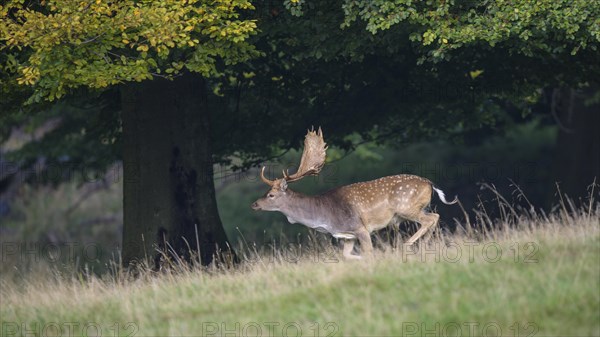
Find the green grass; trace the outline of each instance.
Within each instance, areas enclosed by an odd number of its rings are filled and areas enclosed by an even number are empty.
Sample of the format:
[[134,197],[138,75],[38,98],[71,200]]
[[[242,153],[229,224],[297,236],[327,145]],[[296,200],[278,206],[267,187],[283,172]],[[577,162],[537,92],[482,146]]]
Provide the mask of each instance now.
[[[32,275],[26,280],[2,282],[2,336],[10,336],[13,330],[22,333],[24,328],[41,330],[76,322],[75,335],[81,334],[87,321],[103,328],[102,336],[115,335],[115,322],[120,328],[118,334],[124,336],[135,331],[136,336],[212,335],[225,337],[228,332],[237,335],[296,335],[300,327],[302,336],[329,335],[344,336],[453,335],[459,327],[463,336],[493,334],[499,329],[505,335],[568,336],[600,336],[600,218],[597,210],[594,214],[564,215],[538,220],[524,220],[491,232],[480,233],[476,242],[467,233],[438,237],[414,253],[403,248],[379,250],[373,258],[359,261],[341,261],[339,255],[319,254],[316,247],[333,248],[315,245],[296,261],[262,254],[249,257],[238,268],[227,270],[193,268],[174,273],[166,272],[157,276],[148,272],[133,280],[122,271],[111,277],[74,278],[65,276]],[[502,256],[496,260],[496,251],[502,251]]]

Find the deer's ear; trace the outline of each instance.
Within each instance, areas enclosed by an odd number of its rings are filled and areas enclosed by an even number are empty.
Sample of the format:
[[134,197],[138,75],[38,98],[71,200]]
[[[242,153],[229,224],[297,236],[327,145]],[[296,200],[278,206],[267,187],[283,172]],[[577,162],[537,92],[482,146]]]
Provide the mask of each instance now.
[[282,179],[280,185],[280,189],[283,193],[284,192],[287,190],[288,184],[287,186],[287,181],[284,179]]

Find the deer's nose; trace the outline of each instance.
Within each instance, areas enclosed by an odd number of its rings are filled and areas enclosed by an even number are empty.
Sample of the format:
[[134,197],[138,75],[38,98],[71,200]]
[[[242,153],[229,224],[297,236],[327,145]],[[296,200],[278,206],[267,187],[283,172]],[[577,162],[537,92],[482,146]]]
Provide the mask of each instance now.
[[252,209],[257,210],[259,209],[259,207],[257,203],[258,202],[254,202],[251,206]]

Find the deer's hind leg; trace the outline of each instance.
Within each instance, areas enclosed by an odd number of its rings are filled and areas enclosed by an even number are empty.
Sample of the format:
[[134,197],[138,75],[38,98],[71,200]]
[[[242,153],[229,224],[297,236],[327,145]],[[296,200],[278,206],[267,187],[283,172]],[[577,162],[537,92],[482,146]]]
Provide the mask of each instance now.
[[409,219],[419,223],[421,227],[406,243],[409,245],[413,244],[426,233],[433,230],[435,225],[437,224],[439,219],[439,215],[435,213],[426,213],[423,209],[420,214],[414,219]]

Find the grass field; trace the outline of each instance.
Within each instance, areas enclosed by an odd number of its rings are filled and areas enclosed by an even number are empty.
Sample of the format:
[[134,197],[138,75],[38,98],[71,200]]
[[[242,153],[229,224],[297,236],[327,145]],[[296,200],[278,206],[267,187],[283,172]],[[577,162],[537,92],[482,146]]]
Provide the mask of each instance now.
[[195,268],[154,275],[148,272],[134,279],[122,271],[101,278],[53,274],[32,274],[21,280],[3,279],[1,289],[2,336],[38,335],[43,336],[99,335],[104,336],[238,336],[429,336],[438,335],[473,336],[514,335],[533,336],[600,336],[600,213],[597,207],[571,215],[561,211],[550,217],[526,218],[506,223],[497,230],[465,232],[434,237],[428,245],[421,245],[417,251],[405,247],[380,249],[373,258],[359,261],[342,261],[335,247],[320,243],[298,251],[290,248],[248,255],[240,266],[229,270]]

